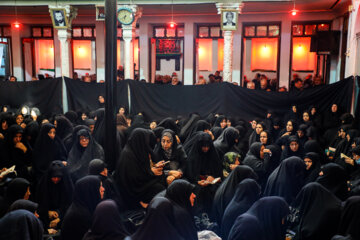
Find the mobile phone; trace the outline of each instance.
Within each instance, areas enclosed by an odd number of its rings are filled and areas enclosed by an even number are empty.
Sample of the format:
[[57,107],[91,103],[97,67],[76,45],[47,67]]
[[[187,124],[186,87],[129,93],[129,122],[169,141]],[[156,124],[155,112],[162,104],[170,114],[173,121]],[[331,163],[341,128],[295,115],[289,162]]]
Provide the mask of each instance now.
[[169,161],[167,161],[162,164],[165,165],[171,162]]

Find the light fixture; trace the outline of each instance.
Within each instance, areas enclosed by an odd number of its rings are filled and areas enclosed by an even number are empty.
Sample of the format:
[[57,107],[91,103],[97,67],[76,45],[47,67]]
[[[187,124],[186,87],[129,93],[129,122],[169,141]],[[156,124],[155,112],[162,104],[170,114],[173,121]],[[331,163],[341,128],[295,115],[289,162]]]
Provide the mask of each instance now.
[[173,17],[173,0],[172,0],[171,7],[171,20],[168,25],[169,25],[170,28],[174,28],[177,24],[174,22]]
[[15,22],[13,23],[13,27],[16,29],[20,29],[21,25],[18,21],[17,14],[17,5],[16,0],[15,1]]
[[299,11],[297,9],[296,11],[295,4],[295,0],[294,0],[294,4],[293,8],[290,13],[291,13],[292,16],[296,16]]

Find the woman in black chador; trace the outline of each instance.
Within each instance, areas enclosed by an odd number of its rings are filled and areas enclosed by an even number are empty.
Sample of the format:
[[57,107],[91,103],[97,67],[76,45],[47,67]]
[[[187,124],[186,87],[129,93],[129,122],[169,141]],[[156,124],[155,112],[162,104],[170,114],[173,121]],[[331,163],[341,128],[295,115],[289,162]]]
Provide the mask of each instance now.
[[88,230],[91,227],[93,214],[98,203],[100,203],[104,196],[105,189],[103,188],[102,183],[99,177],[95,176],[86,176],[76,182],[74,192],[72,203],[66,213],[64,217],[63,223],[61,228],[62,234],[62,239],[71,240],[77,240],[82,239],[84,235]]
[[227,239],[230,231],[237,217],[246,212],[253,204],[255,202],[260,198],[261,191],[260,187],[254,179],[246,178],[240,182],[237,186],[234,196],[226,208],[224,212],[222,220],[221,229],[223,239]]
[[208,133],[203,132],[199,132],[194,136],[196,139],[193,144],[189,150],[188,155],[187,167],[186,169],[185,178],[192,183],[196,185],[195,193],[197,197],[195,204],[195,212],[199,213],[204,211],[210,213],[213,199],[215,192],[220,183],[211,184],[214,179],[222,177],[222,163],[214,147],[211,137]]
[[264,192],[264,196],[281,196],[286,200],[288,204],[291,204],[295,199],[297,195],[303,186],[305,181],[306,166],[303,160],[298,157],[293,156],[282,161],[280,165],[271,173],[268,179]]
[[218,224],[221,225],[221,221],[225,210],[227,206],[233,197],[235,193],[237,185],[243,180],[247,178],[255,179],[259,178],[254,171],[248,166],[240,165],[235,168],[226,179],[222,182],[220,186],[217,190],[214,197],[213,207],[214,215]]
[[68,159],[68,166],[71,177],[75,183],[79,179],[87,175],[88,169],[89,164],[91,160],[96,159],[100,159],[104,160],[104,153],[103,149],[94,139],[88,130],[84,129],[80,129],[77,134],[77,141],[73,145],[70,151]]
[[60,227],[62,219],[67,209],[70,205],[72,200],[73,190],[73,184],[70,177],[67,169],[61,161],[57,160],[52,162],[49,167],[47,171],[40,180],[40,181],[37,187],[36,198],[36,202],[39,203],[39,212],[40,218],[44,225],[45,229],[52,228],[56,228]]
[[132,132],[124,149],[123,150],[115,172],[115,180],[121,195],[129,208],[131,209],[139,207],[140,202],[148,204],[155,195],[165,189],[164,182],[162,177],[163,173],[163,161],[161,161],[157,164],[153,164],[151,161],[154,155],[152,151],[153,145],[155,142],[155,137],[151,130],[137,128]]
[[167,188],[165,197],[169,199],[173,204],[173,209],[175,221],[174,223],[180,234],[184,239],[191,240],[196,240],[198,239],[196,226],[195,225],[192,209],[196,196],[194,193],[195,186],[191,184],[185,180],[180,179],[175,181]]
[[56,129],[54,125],[49,123],[46,123],[41,126],[40,133],[36,141],[33,156],[33,165],[34,171],[38,181],[43,174],[47,171],[52,161],[56,160],[65,161],[67,160],[67,152],[62,141],[56,134]]
[[178,144],[177,142],[175,133],[171,129],[166,129],[162,132],[161,141],[155,146],[154,152],[156,156],[156,161],[155,162],[164,160],[165,162],[170,161],[169,163],[164,166],[163,170],[168,183],[169,185],[173,180],[181,178],[185,171],[186,163],[187,156],[182,146],[183,145]]

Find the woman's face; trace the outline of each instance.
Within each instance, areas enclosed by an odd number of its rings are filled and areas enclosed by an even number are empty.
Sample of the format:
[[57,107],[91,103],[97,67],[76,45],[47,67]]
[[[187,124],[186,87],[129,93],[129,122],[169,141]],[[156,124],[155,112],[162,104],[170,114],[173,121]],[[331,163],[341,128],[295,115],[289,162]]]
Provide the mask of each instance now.
[[2,122],[1,126],[3,130],[7,130],[8,128],[8,126],[7,121],[2,121]]
[[227,120],[227,127],[230,127],[231,125],[231,121],[229,120]]
[[257,124],[257,123],[254,119],[251,123],[252,127],[252,129],[255,129]]
[[311,114],[314,115],[316,112],[316,108],[312,108],[311,110]]
[[48,131],[48,136],[53,140],[55,138],[56,132],[55,128],[51,128],[49,132]]
[[334,104],[331,106],[331,111],[335,113],[336,112],[337,112],[338,107],[336,106],[338,105]]
[[263,144],[267,144],[268,137],[266,132],[262,131],[260,134],[260,142]]
[[26,200],[28,200],[31,194],[30,189],[30,187],[28,187],[23,199]]
[[80,136],[79,141],[80,141],[80,145],[84,148],[86,148],[88,146],[89,142],[89,137],[84,136]]
[[310,119],[309,114],[306,112],[304,112],[303,115],[303,120],[304,122],[308,122]]
[[61,181],[61,177],[52,177],[51,180],[54,184],[57,184]]
[[201,147],[202,152],[207,153],[209,151],[210,147],[211,146],[206,145]]
[[264,130],[262,125],[261,124],[257,124],[255,130],[256,130],[256,134],[259,134]]
[[226,127],[227,125],[227,120],[225,119],[223,119],[220,124],[220,126],[222,129]]
[[349,142],[350,140],[350,135],[348,133],[346,136],[347,141]]
[[82,113],[81,118],[84,122],[85,119],[87,119],[87,115],[84,113]]
[[297,142],[293,141],[294,142],[290,142],[290,147],[291,151],[296,152],[298,151],[299,145]]
[[356,142],[354,141],[351,145],[352,148],[355,148],[356,146]]
[[16,123],[19,125],[23,122],[24,118],[22,115],[18,115],[16,118]]
[[193,193],[191,193],[190,198],[190,202],[191,206],[194,206],[195,198],[196,200],[196,195]]
[[286,127],[286,131],[289,132],[293,131],[293,125],[291,121],[288,121]]
[[155,121],[154,121],[150,123],[150,129],[152,129],[156,128],[157,125]]
[[299,138],[302,138],[304,136],[304,132],[302,130],[298,130],[297,133]]
[[105,189],[102,184],[102,182],[101,182],[99,190],[100,194],[100,198],[103,199],[104,197]]
[[16,145],[17,143],[21,142],[22,138],[22,133],[16,133],[13,139],[14,144]]
[[297,107],[296,106],[292,106],[292,110],[295,114],[297,111]]
[[163,149],[165,150],[169,150],[171,148],[172,144],[171,139],[167,136],[163,136],[161,140],[161,144]]
[[306,170],[309,170],[311,167],[313,162],[312,161],[310,158],[304,158],[304,161],[306,166]]
[[346,131],[345,133],[344,129],[340,129],[339,134],[340,139],[341,138],[345,138],[346,136]]
[[125,114],[125,110],[122,106],[119,110],[120,115],[121,114]]

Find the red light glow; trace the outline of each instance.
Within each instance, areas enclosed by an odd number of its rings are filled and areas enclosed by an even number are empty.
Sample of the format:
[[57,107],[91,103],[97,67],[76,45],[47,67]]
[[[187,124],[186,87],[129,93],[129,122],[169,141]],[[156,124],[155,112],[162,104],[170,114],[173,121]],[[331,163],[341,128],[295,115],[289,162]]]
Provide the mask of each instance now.
[[21,24],[17,22],[16,22],[13,24],[14,28],[19,29],[21,26]]
[[174,22],[170,22],[169,25],[170,28],[174,28],[177,24]]
[[298,11],[294,9],[291,11],[291,15],[293,16],[297,15],[297,13]]

